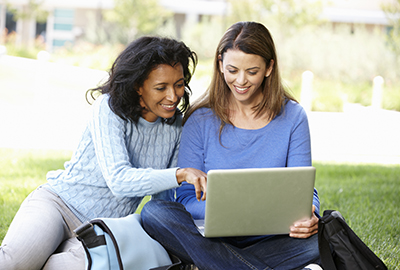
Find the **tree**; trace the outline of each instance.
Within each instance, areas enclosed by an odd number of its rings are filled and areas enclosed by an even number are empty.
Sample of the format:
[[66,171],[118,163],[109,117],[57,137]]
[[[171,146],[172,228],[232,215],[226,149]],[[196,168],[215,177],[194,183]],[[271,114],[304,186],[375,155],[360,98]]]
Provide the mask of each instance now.
[[16,46],[18,47],[23,46],[21,47],[31,48],[34,46],[35,34],[35,28],[30,27],[30,24],[37,22],[42,23],[46,22],[49,14],[47,10],[42,9],[42,5],[45,0],[30,0],[19,9],[14,8],[9,1],[6,0],[7,10],[13,14],[15,20],[22,20],[22,31],[19,35],[16,40]]
[[287,35],[290,30],[296,30],[306,25],[318,24],[320,21],[319,17],[323,8],[323,0],[303,0],[305,1],[290,0],[229,0],[230,6],[230,10],[229,21],[232,23],[239,21],[256,21],[264,23],[268,26],[271,24],[282,29],[284,28]]
[[382,9],[385,13],[388,20],[390,26],[389,31],[387,36],[388,40],[388,43],[390,47],[394,52],[400,60],[400,0],[398,0],[393,2],[393,4],[387,4],[382,6]]
[[126,44],[136,38],[140,35],[153,34],[173,15],[158,4],[158,0],[114,0],[115,6],[113,10],[104,12],[104,19],[108,22],[112,23],[113,27],[108,27],[109,35],[116,34],[120,43]]
[[41,8],[44,1],[45,0],[29,0],[26,6],[22,9],[21,10],[13,8],[7,0],[6,4],[7,2],[7,10],[12,13],[15,17],[15,19],[19,19],[24,20],[34,19],[38,22],[43,23],[47,21],[47,18],[49,14],[49,12]]

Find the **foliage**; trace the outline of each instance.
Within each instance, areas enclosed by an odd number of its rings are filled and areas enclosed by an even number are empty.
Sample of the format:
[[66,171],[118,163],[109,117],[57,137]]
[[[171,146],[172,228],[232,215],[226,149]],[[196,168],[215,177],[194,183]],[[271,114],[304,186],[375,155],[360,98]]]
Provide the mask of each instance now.
[[37,59],[37,54],[42,50],[44,50],[44,45],[39,39],[35,40],[34,46],[30,47],[24,46],[15,46],[17,35],[15,32],[13,32],[9,34],[4,36],[0,41],[3,41],[5,46],[7,50],[7,54],[10,55],[27,58],[33,59]]
[[[372,81],[375,76],[382,76],[384,80],[383,109],[400,111],[399,73],[400,57],[396,60],[396,53],[389,48],[400,50],[400,45],[388,42],[386,33],[377,28],[372,30],[363,25],[355,25],[352,32],[347,24],[342,26],[321,23],[317,15],[324,0],[315,1],[271,0],[248,0],[242,1],[230,0],[229,17],[202,16],[200,22],[195,24],[185,24],[182,30],[182,40],[198,54],[200,62],[196,69],[193,83],[197,80],[208,82],[211,75],[213,58],[217,44],[226,28],[233,22],[241,20],[253,20],[262,22],[268,27],[275,41],[282,74],[288,85],[298,98],[300,97],[301,77],[302,72],[309,70],[314,73],[313,96],[313,110],[322,111],[342,111],[344,102],[359,103],[365,106],[371,105],[372,89]],[[119,6],[102,17],[88,19],[89,29],[86,33],[87,40],[76,41],[74,45],[69,45],[54,52],[50,61],[104,70],[108,70],[118,54],[124,47],[125,42],[131,41],[127,34],[129,26],[148,25],[130,33],[134,35],[155,34],[174,37],[175,26],[169,14],[162,10],[159,16],[156,1],[118,0]],[[12,35],[5,44],[9,55],[36,58],[37,53],[43,48],[39,44],[33,48],[26,49],[16,47]],[[206,83],[200,86],[202,91],[207,87]],[[156,21],[147,18],[157,17]]]
[[243,0],[245,1],[230,0],[229,2],[231,7],[228,19],[231,24],[238,21],[257,21],[269,26],[273,25],[277,28],[284,31],[286,35],[293,33],[298,29],[306,25],[313,25],[318,24],[321,22],[319,18],[320,13],[322,12],[323,4],[323,0],[308,0],[304,1],[288,0]]
[[213,58],[219,41],[225,30],[223,18],[215,16],[216,17],[207,17],[203,18],[201,22],[194,24],[185,24],[183,31],[182,39],[191,49],[197,53],[200,59],[211,59]]
[[46,22],[46,21],[49,14],[48,10],[42,9],[42,5],[44,1],[45,0],[29,0],[27,4],[25,9],[21,9],[21,10],[14,8],[9,1],[6,1],[7,5],[7,10],[12,13],[15,17],[16,20],[20,19],[24,20],[29,19],[34,19],[38,22],[42,23]]
[[[334,30],[329,24],[323,24],[303,27],[291,35],[286,35],[275,28],[270,29],[275,41],[282,75],[287,85],[297,98],[300,98],[302,72],[309,70],[314,73],[313,92],[313,102],[312,109],[316,111],[342,112],[344,103],[358,103],[364,106],[370,106],[372,98],[373,80],[376,75],[384,78],[383,100],[382,105],[384,109],[400,111],[400,93],[398,89],[400,82],[399,71],[399,65],[395,58],[394,53],[389,50],[385,38],[385,34],[377,29],[371,30],[362,25],[354,27],[351,33],[349,26],[336,26]],[[214,20],[201,22],[189,33],[185,32],[183,39],[194,50],[199,53],[200,61],[195,74],[195,78],[210,77],[213,63],[212,59],[217,43],[222,35],[223,30],[217,27],[210,27],[218,22]]]
[[388,36],[388,44],[389,42],[391,48],[396,54],[400,62],[400,0],[396,0],[391,4],[386,4],[382,5],[382,9],[385,13],[391,27],[389,30]]
[[399,71],[399,63],[396,59],[393,52],[388,49],[384,34],[376,29],[372,32],[361,25],[355,28],[352,34],[347,26],[336,27],[334,31],[327,24],[316,27],[305,27],[292,36],[283,36],[278,33],[275,39],[277,46],[281,69],[289,87],[300,97],[301,76],[304,71],[309,70],[314,73],[313,94],[313,110],[320,111],[342,111],[343,103],[359,103],[365,106],[371,105],[373,82],[375,75],[384,77],[383,102],[382,107],[389,110],[400,110],[400,103],[398,87],[400,83]]
[[148,0],[144,1],[140,0],[114,0],[114,9],[103,12],[107,33],[109,37],[114,35],[120,43],[127,44],[131,41],[139,36],[144,35],[155,34],[172,15],[172,14],[159,5],[158,0]]
[[[313,162],[317,170],[316,181],[316,187],[319,193],[321,204],[321,215],[324,210],[331,209],[340,211],[351,227],[357,234],[387,265],[389,269],[400,269],[400,221],[398,213],[400,209],[400,199],[398,195],[400,191],[400,165],[348,164]],[[45,183],[45,176],[48,170],[62,169],[64,161],[70,158],[71,152],[28,150],[0,149],[0,241],[3,239],[9,225],[24,198],[39,185]],[[144,203],[150,198],[146,197]]]

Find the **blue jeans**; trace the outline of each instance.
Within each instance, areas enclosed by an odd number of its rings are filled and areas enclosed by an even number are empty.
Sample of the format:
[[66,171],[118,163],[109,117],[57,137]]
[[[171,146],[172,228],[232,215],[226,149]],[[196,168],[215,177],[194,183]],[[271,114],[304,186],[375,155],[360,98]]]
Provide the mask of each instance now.
[[300,239],[292,238],[287,235],[249,237],[213,238],[205,238],[198,232],[190,213],[185,210],[184,206],[180,203],[156,200],[151,200],[144,207],[141,213],[144,228],[148,234],[161,243],[168,251],[177,256],[185,263],[194,263],[200,270],[235,269],[300,269],[311,263],[319,263],[318,239],[316,234],[307,239]]

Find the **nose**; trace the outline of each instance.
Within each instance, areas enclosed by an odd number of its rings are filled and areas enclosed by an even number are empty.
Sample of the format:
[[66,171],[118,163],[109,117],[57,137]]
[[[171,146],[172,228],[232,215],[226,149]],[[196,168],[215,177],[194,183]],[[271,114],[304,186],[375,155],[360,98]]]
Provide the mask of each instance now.
[[247,82],[247,80],[245,72],[239,72],[237,77],[236,80],[239,85],[245,85]]
[[166,98],[167,100],[175,103],[178,99],[178,95],[176,89],[173,87],[169,87],[166,93]]

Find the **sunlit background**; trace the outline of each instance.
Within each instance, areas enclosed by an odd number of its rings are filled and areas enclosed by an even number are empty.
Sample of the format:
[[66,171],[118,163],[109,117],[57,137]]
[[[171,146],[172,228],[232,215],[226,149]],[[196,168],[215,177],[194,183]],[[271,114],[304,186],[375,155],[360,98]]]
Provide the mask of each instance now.
[[107,77],[107,72],[116,57],[130,41],[143,35],[161,35],[175,38],[183,41],[198,54],[200,61],[191,85],[194,100],[206,89],[210,80],[214,52],[223,33],[233,22],[249,20],[262,22],[271,32],[276,43],[282,74],[286,85],[308,112],[311,130],[313,159],[326,161],[366,162],[400,164],[400,0],[337,0],[333,1],[301,0],[87,0],[0,0],[0,147],[10,148],[74,149],[88,117],[90,106],[85,99],[85,92]]

